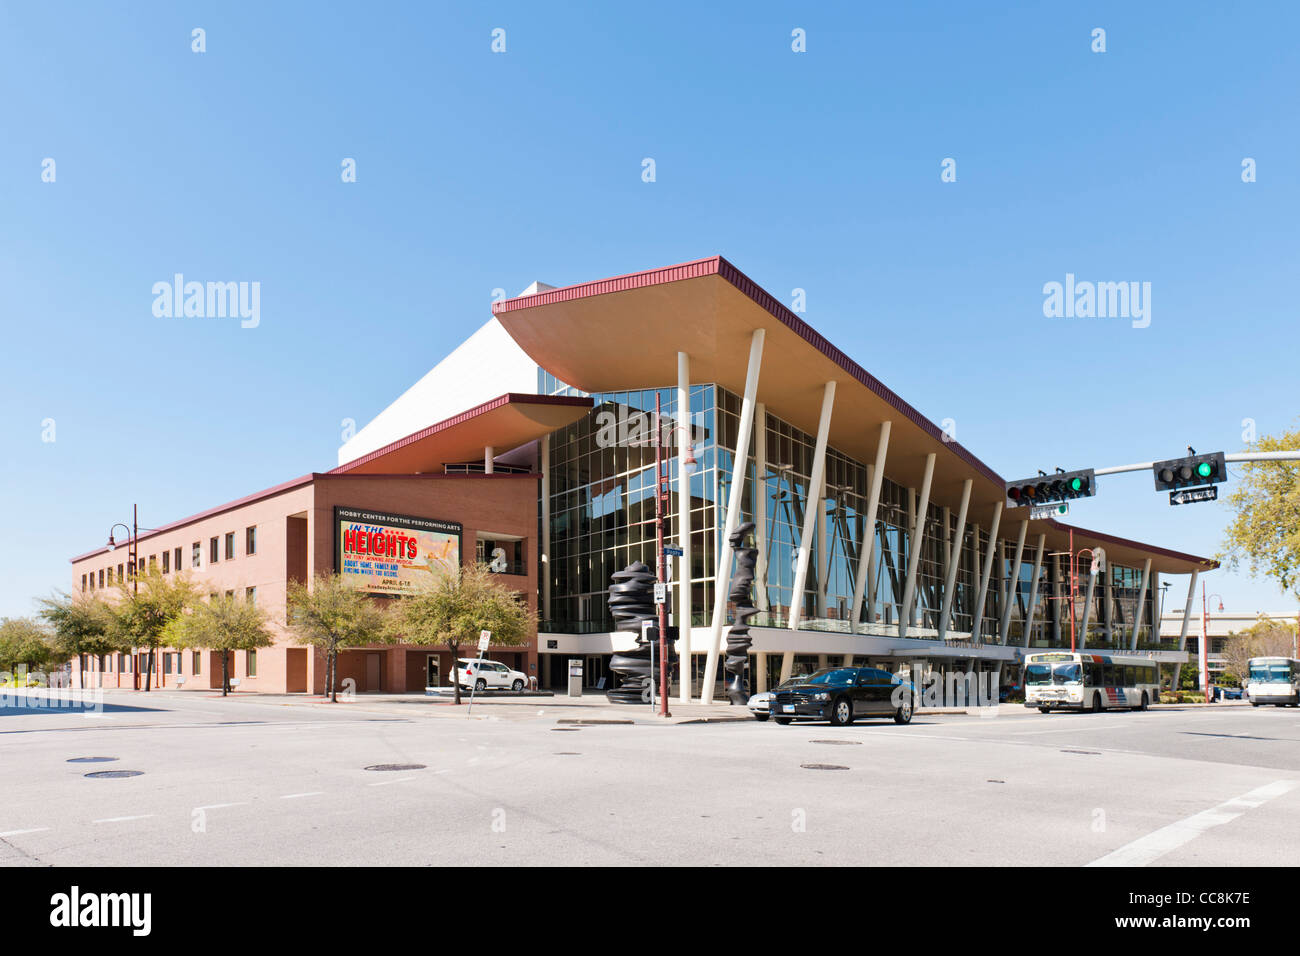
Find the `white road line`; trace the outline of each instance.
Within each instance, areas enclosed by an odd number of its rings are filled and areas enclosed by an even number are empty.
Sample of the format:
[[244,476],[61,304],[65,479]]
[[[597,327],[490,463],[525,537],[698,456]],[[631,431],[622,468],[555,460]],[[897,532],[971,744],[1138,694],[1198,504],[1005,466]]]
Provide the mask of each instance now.
[[41,827],[37,828],[24,829],[0,832],[0,838],[4,838],[14,836],[47,831],[51,829],[50,827]]
[[1257,807],[1300,786],[1298,781],[1285,780],[1274,782],[1227,801],[1215,807],[1159,829],[1091,862],[1087,866],[1144,866],[1180,847],[1213,828],[1233,821],[1246,811]]
[[248,801],[240,801],[242,802],[223,803],[212,805],[201,806],[194,809],[198,810],[211,810],[236,806],[247,805]]
[[97,819],[91,822],[97,824],[129,821],[149,818],[155,816],[152,814],[145,814],[141,815],[136,815]]
[[374,787],[387,785],[404,782],[408,782],[417,778],[401,778],[377,782],[368,784],[367,786]]
[[317,791],[313,792],[309,792],[281,795],[280,799],[292,799],[319,795],[323,795],[324,791]]

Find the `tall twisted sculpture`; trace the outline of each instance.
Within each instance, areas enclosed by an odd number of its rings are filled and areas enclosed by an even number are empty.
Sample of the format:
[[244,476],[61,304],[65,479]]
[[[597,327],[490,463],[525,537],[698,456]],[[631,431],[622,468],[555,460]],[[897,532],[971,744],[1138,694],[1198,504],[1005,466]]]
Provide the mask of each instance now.
[[733,623],[728,632],[726,657],[724,667],[727,678],[726,689],[732,704],[744,705],[748,700],[745,671],[751,641],[748,620],[757,613],[751,594],[758,552],[756,548],[743,546],[747,537],[755,528],[755,522],[743,522],[728,537],[736,559],[736,565],[728,597],[735,607]]
[[[607,690],[607,698],[611,703],[632,704],[647,702],[651,683],[654,678],[651,663],[651,645],[645,640],[642,622],[657,620],[656,608],[653,602],[653,586],[656,580],[655,572],[639,560],[612,575],[613,583],[608,590],[608,605],[616,630],[636,633],[638,647],[631,650],[612,654],[609,669],[621,678],[620,684]],[[669,672],[674,664],[674,641],[668,640]]]

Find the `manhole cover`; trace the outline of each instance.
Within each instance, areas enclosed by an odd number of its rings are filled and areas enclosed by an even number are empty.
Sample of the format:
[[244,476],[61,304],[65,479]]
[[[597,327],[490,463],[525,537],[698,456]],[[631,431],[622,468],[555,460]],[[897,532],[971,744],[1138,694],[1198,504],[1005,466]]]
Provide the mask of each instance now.
[[425,769],[427,765],[417,764],[380,764],[365,767],[364,769],[368,771],[405,771]]
[[90,778],[123,778],[136,776],[144,774],[140,771],[130,770],[110,770],[106,771],[90,772],[83,776]]
[[821,770],[849,770],[847,766],[828,764],[813,763],[815,764],[803,764],[800,766],[804,769]]
[[1067,753],[1085,755],[1100,755],[1100,752],[1096,752],[1079,750],[1073,750],[1067,749],[1060,752]]
[[110,762],[115,761],[120,758],[101,756],[90,756],[88,757],[69,758],[66,762],[79,763],[89,763]]
[[809,742],[815,744],[834,745],[861,745],[861,741],[830,739],[816,739]]

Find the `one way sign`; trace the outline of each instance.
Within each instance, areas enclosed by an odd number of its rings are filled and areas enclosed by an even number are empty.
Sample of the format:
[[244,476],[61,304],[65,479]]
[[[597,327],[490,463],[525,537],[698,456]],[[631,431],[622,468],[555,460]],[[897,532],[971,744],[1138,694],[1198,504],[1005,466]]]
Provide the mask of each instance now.
[[1217,500],[1218,492],[1217,486],[1204,487],[1170,492],[1169,496],[1171,506]]

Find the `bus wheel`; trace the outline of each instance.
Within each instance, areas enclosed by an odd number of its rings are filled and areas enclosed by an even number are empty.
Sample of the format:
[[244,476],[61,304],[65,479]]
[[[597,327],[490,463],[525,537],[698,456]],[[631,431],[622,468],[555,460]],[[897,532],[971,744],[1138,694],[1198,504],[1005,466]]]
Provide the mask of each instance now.
[[1041,714],[1046,714],[1050,713],[1051,709],[1050,707],[1041,706],[1037,708]]
[[1102,703],[1100,693],[1094,693],[1091,705],[1091,712],[1095,714],[1102,712]]
[[1258,707],[1261,705],[1256,701],[1251,701],[1252,708],[1253,707]]
[[783,726],[791,724],[791,718],[785,717],[776,717],[775,720],[777,724]]
[[1140,705],[1137,710],[1146,712],[1149,708],[1149,698],[1147,693],[1143,692]]

